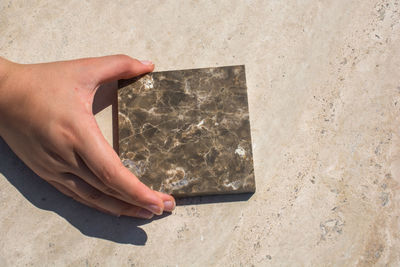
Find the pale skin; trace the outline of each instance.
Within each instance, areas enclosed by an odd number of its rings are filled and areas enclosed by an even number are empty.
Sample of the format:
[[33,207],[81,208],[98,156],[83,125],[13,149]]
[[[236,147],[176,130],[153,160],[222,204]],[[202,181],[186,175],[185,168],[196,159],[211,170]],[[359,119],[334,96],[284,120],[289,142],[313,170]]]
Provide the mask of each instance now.
[[109,56],[39,64],[18,64],[0,57],[0,135],[20,159],[38,175],[63,193],[86,205],[117,216],[123,215],[148,219],[165,211],[170,212],[175,208],[175,201],[172,196],[152,190],[139,181],[137,177],[124,167],[116,153],[103,136],[95,120],[92,110],[93,97],[100,85],[107,82],[129,78],[153,71],[154,65],[149,61],[140,61],[124,55]]

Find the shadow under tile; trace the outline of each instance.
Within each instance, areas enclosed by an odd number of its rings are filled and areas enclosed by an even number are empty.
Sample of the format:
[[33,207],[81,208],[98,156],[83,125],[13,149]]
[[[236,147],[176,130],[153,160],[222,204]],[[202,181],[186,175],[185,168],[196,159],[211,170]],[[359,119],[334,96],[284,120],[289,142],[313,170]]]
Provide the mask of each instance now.
[[176,204],[179,205],[191,205],[208,204],[215,203],[234,202],[247,201],[251,198],[254,193],[244,193],[242,194],[233,194],[217,195],[195,196],[191,197],[187,197],[177,198],[176,200]]

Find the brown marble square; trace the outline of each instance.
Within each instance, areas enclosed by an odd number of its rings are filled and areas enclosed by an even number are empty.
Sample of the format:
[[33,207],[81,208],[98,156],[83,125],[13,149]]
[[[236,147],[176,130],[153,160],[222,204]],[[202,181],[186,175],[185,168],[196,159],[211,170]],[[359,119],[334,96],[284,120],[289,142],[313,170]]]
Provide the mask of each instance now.
[[249,193],[255,191],[255,184],[250,129],[245,71],[244,65],[223,67],[159,72],[150,73],[138,78],[119,81],[118,104],[119,117],[119,154],[124,165],[128,168],[144,183],[153,189],[171,194],[177,197],[216,194]]

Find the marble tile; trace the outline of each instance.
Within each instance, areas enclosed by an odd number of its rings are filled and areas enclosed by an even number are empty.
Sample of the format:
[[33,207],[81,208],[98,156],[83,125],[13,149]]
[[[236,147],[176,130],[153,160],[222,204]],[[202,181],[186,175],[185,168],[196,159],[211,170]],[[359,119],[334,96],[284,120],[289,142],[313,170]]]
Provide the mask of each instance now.
[[119,151],[122,162],[142,181],[153,189],[178,196],[255,192],[255,185],[245,73],[244,65],[224,67],[160,72],[151,73],[141,77],[119,82],[118,104],[119,114]]

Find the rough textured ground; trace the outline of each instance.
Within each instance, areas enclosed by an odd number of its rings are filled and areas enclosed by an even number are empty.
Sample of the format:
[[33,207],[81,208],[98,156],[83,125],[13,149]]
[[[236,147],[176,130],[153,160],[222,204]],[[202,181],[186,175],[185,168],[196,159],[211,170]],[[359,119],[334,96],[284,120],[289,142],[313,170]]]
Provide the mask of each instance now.
[[[399,0],[277,1],[37,1],[4,1],[0,1],[0,55],[19,62],[40,62],[119,53],[154,61],[158,71],[245,64],[249,101],[257,193],[247,201],[214,203],[209,199],[196,199],[178,207],[172,215],[150,222],[127,219],[117,219],[91,210],[61,195],[36,177],[17,159],[4,143],[0,141],[0,266],[26,265],[119,266],[186,266],[347,265],[381,265],[398,266],[400,262],[400,139],[400,4]],[[111,108],[98,114],[98,120],[108,139],[112,140]]]

